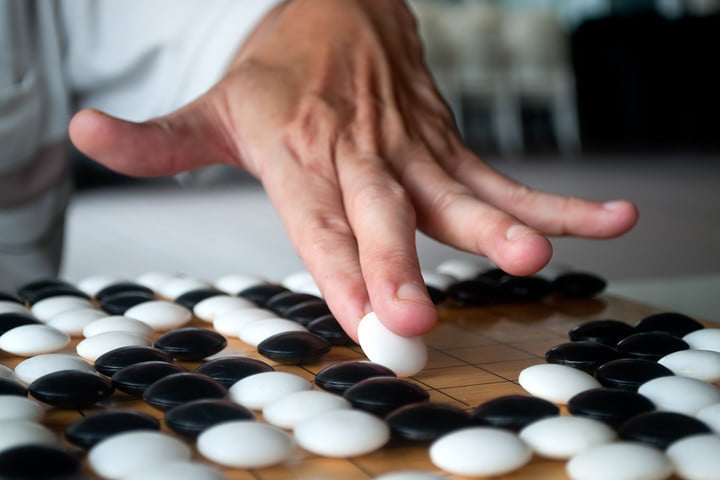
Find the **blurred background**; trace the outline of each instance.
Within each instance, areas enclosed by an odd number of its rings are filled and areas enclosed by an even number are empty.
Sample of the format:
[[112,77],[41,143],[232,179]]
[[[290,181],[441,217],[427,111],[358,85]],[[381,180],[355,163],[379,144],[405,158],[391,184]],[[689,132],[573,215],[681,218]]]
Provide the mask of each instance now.
[[[720,0],[410,0],[425,44],[427,62],[454,113],[465,142],[491,165],[532,187],[600,200],[626,198],[637,202],[641,213],[640,223],[630,234],[610,241],[554,239],[555,254],[551,267],[594,271],[610,280],[610,291],[672,309],[720,321],[720,136],[717,117],[720,112],[720,71],[717,67],[720,38]],[[151,270],[174,271],[212,280],[228,272],[257,273],[273,280],[303,268],[258,182],[243,173],[219,166],[178,179],[135,180],[117,176],[80,157],[75,168],[78,191],[70,209],[63,275],[73,281],[98,272],[133,276]],[[430,269],[447,258],[469,257],[418,234],[418,245],[422,267]]]

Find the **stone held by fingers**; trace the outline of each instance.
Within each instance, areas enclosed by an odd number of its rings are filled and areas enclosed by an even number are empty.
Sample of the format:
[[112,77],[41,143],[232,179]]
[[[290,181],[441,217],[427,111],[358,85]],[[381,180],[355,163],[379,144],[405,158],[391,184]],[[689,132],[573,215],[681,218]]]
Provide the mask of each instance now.
[[392,332],[380,321],[375,313],[371,312],[363,317],[358,326],[358,337],[361,348],[370,361],[383,365],[391,369],[398,377],[408,377],[419,373],[425,366],[427,362],[427,349],[422,337],[403,337]]

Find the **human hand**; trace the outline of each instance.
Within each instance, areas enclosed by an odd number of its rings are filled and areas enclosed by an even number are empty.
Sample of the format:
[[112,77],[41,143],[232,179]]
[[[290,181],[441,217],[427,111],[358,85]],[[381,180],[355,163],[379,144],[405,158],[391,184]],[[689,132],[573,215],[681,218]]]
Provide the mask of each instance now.
[[637,221],[637,209],[627,201],[603,203],[543,193],[514,182],[482,162],[461,143],[450,111],[439,95],[426,68],[412,15],[401,0],[292,0],[273,9],[243,45],[223,79],[202,97],[172,114],[142,123],[125,122],[92,110],[81,111],[71,120],[70,138],[81,151],[116,171],[135,176],[168,175],[219,162],[244,168],[260,180],[274,204],[298,252],[336,317],[354,339],[359,319],[372,308],[390,330],[410,337],[427,332],[436,322],[436,311],[423,285],[415,244],[415,229],[456,248],[488,257],[509,274],[526,275],[538,271],[551,259],[552,247],[546,236],[569,235],[591,238],[610,238],[628,231]]

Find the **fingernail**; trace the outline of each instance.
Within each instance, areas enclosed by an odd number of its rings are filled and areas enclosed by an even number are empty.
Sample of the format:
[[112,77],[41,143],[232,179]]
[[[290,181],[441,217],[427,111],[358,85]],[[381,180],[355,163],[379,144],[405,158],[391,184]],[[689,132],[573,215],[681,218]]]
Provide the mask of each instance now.
[[604,202],[603,207],[605,210],[614,211],[623,208],[626,202],[622,200],[617,200],[615,201]]
[[398,288],[396,292],[396,296],[399,301],[425,302],[428,296],[426,288],[416,283],[407,283],[402,285]]
[[534,232],[532,229],[523,225],[517,224],[512,226],[507,230],[506,235],[506,239],[509,241],[513,241],[523,236]]

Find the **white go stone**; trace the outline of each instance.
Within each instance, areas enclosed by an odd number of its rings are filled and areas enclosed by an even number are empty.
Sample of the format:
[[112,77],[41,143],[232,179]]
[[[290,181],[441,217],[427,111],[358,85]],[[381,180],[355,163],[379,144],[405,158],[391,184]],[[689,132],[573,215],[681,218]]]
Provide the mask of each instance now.
[[509,431],[491,427],[468,427],[445,434],[431,444],[429,452],[432,463],[443,470],[455,475],[480,476],[496,476],[512,472],[519,469],[529,462],[532,456],[532,450],[517,435]]
[[121,480],[226,480],[227,478],[221,471],[211,466],[197,462],[185,461],[175,461],[175,462],[159,464],[143,470],[134,472]]
[[235,273],[237,274],[230,274],[222,276],[215,281],[214,286],[218,289],[230,295],[236,295],[240,292],[250,287],[267,283],[266,279],[258,275]]
[[52,317],[64,312],[92,307],[91,302],[84,298],[73,296],[62,295],[46,298],[37,302],[31,306],[32,314],[41,321],[45,321]]
[[616,432],[605,423],[590,418],[575,416],[556,416],[538,420],[528,425],[519,432],[520,438],[528,444],[537,455],[554,459],[568,459],[589,448],[612,442],[616,439]]
[[197,447],[201,455],[218,464],[229,467],[246,469],[267,467],[281,463],[289,458],[295,448],[295,443],[289,434],[273,426],[249,420],[222,422],[203,431],[197,438]]
[[571,459],[566,465],[566,471],[571,480],[664,480],[673,474],[673,467],[670,461],[662,451],[647,445],[631,442],[617,442],[592,448],[581,453]]
[[435,270],[439,273],[451,276],[452,277],[459,281],[467,280],[473,278],[484,271],[490,268],[492,264],[489,261],[478,258],[472,259],[449,259],[444,261],[437,266]]
[[704,423],[714,432],[720,434],[720,403],[716,403],[705,407],[696,413],[696,418]]
[[306,390],[292,393],[268,404],[262,409],[263,419],[268,423],[280,428],[291,430],[298,424],[316,415],[332,410],[350,409],[353,405],[341,396],[318,390]]
[[216,317],[223,314],[234,310],[251,308],[255,308],[258,306],[246,298],[228,295],[217,295],[205,299],[197,303],[193,309],[193,313],[197,318],[206,322],[212,323]]
[[56,434],[48,428],[41,424],[30,420],[8,420],[0,423],[0,452],[12,448],[23,445],[34,444],[53,445],[58,443],[58,439]]
[[170,279],[161,285],[157,291],[161,296],[167,299],[174,300],[186,293],[192,290],[212,287],[208,282],[189,276],[179,276]]
[[456,278],[450,275],[432,271],[422,271],[422,276],[424,281],[426,285],[436,288],[443,291],[447,289],[451,285],[457,281]]
[[247,308],[232,311],[219,315],[213,320],[213,327],[217,332],[227,336],[238,338],[239,330],[246,324],[254,321],[272,318],[280,318],[277,314],[267,309],[261,308]]
[[127,281],[125,277],[115,275],[101,274],[86,277],[79,281],[76,286],[79,289],[91,297],[95,297],[96,294],[106,287],[116,283]]
[[165,331],[181,327],[191,321],[192,317],[192,312],[187,308],[181,305],[165,300],[152,300],[135,305],[124,312],[124,316],[138,320],[148,325],[155,331]]
[[371,312],[365,315],[361,320],[358,326],[358,335],[359,343],[364,353],[370,361],[380,364],[390,369],[399,377],[407,377],[419,373],[425,366],[427,362],[427,350],[423,337],[403,337],[392,332],[382,324],[375,313]]
[[129,346],[150,346],[150,339],[145,336],[127,332],[115,331],[109,331],[88,337],[77,344],[76,349],[78,355],[83,358],[93,363],[97,358],[106,353],[117,348]]
[[379,449],[386,444],[390,437],[390,430],[388,425],[382,420],[374,415],[360,410],[347,409],[343,410],[332,410],[314,416],[296,425],[294,435],[298,445],[311,452],[326,457],[345,458],[363,455]]
[[565,365],[555,364],[538,364],[523,369],[519,375],[519,383],[528,393],[558,404],[566,404],[574,395],[593,388],[600,388],[601,384],[592,376],[585,372]]
[[678,376],[666,376],[653,379],[644,383],[638,388],[638,392],[654,403],[657,409],[677,412],[693,416],[705,407],[720,402],[720,389],[709,383],[694,378]]
[[230,399],[234,402],[253,410],[262,410],[266,405],[294,392],[308,390],[312,388],[311,382],[299,376],[287,372],[277,371],[270,372],[263,372],[251,375],[238,381],[230,387],[228,394]]
[[0,430],[2,430],[2,425],[7,421],[18,421],[23,420],[33,422],[38,422],[44,415],[46,411],[46,407],[30,398],[16,395],[0,395]]
[[63,370],[74,370],[90,372],[95,372],[94,366],[81,358],[75,355],[60,353],[50,353],[31,357],[17,364],[15,368],[15,373],[18,379],[25,384],[29,384],[41,377],[47,374]]
[[18,313],[27,315],[31,316],[33,315],[30,309],[19,303],[11,301],[0,300],[0,314],[5,313]]
[[435,473],[416,470],[405,470],[401,471],[391,472],[374,477],[374,480],[448,480],[447,476]]
[[16,375],[12,369],[2,364],[0,364],[0,378],[15,379]]
[[257,347],[262,341],[276,334],[294,331],[308,332],[308,329],[299,323],[283,318],[268,318],[246,323],[240,327],[236,334],[238,338],[249,345]]
[[15,355],[25,357],[54,352],[62,349],[70,343],[70,337],[63,332],[55,328],[42,324],[30,324],[16,327],[4,333],[0,338],[0,349]]
[[685,480],[710,480],[720,478],[720,436],[716,434],[699,434],[682,438],[672,443],[666,450],[666,454],[672,463],[677,474]]
[[300,271],[294,272],[286,276],[282,279],[281,284],[290,290],[300,293],[306,293],[320,297],[323,297],[318,286],[311,274],[307,271]]
[[117,434],[99,442],[91,448],[87,456],[88,464],[98,475],[108,479],[121,479],[157,466],[172,462],[189,460],[191,456],[191,449],[187,444],[175,437],[162,432],[150,431],[131,431]]
[[178,273],[168,272],[147,272],[142,274],[135,279],[135,282],[148,288],[158,293],[164,285],[182,276]]
[[46,320],[46,324],[64,332],[72,337],[81,337],[83,334],[83,329],[92,322],[100,318],[107,317],[107,313],[95,308],[80,308],[61,313]]
[[703,328],[689,333],[684,336],[683,339],[692,349],[708,350],[720,352],[720,328]]
[[86,325],[83,330],[83,336],[90,337],[102,333],[113,331],[118,331],[137,334],[148,337],[152,336],[154,330],[147,324],[135,319],[120,315],[113,315],[100,318]]
[[658,363],[668,368],[676,375],[694,378],[708,382],[717,382],[720,378],[720,352],[705,350],[687,349],[673,352],[659,359]]

